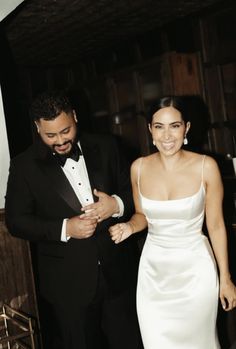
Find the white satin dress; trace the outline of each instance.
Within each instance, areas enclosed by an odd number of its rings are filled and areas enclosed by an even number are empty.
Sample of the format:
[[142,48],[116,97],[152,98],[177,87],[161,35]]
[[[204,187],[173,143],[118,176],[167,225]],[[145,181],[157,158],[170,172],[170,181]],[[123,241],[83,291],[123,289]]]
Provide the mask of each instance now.
[[[218,276],[214,256],[207,237],[201,232],[204,218],[205,190],[202,179],[198,192],[191,196],[181,199],[164,201],[152,200],[144,197],[139,190],[142,208],[148,222],[148,232],[140,260],[137,291],[137,309],[140,328],[145,349],[220,349],[216,331],[216,320],[218,304]],[[202,168],[204,163],[203,157]]]

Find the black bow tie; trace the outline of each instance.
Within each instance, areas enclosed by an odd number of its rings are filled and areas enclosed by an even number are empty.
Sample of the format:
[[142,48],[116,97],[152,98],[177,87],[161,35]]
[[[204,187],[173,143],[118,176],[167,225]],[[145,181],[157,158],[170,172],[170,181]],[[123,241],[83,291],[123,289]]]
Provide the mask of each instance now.
[[55,153],[55,156],[59,163],[62,168],[65,164],[67,159],[70,158],[75,161],[77,162],[79,159],[80,155],[82,155],[82,153],[78,145],[76,144],[74,144],[70,152],[66,154],[61,154]]

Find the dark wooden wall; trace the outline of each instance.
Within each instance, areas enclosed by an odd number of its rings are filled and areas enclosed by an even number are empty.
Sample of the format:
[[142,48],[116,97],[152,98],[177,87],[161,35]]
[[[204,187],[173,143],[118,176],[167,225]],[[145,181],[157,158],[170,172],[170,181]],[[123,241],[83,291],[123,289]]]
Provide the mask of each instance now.
[[227,154],[236,155],[236,84],[236,47],[235,43],[236,29],[236,14],[234,1],[228,1],[213,11],[182,19],[137,37],[131,42],[120,43],[115,50],[103,53],[98,56],[89,58],[85,61],[78,60],[75,64],[56,66],[36,66],[18,67],[21,90],[21,102],[26,111],[32,99],[38,92],[50,88],[68,88],[72,90],[80,108],[80,119],[81,127],[98,132],[109,132],[117,134],[129,146],[135,149],[134,153],[144,154],[150,151],[146,133],[140,132],[140,128],[145,130],[145,123],[140,116],[146,113],[147,108],[154,98],[163,94],[186,94],[200,95],[209,108],[209,131],[204,145],[206,149],[223,157]]
[[32,317],[36,334],[35,339],[36,347],[38,347],[40,342],[38,312],[32,267],[31,256],[28,242],[12,237],[8,232],[4,222],[4,211],[0,209],[0,307],[5,303],[26,315]]

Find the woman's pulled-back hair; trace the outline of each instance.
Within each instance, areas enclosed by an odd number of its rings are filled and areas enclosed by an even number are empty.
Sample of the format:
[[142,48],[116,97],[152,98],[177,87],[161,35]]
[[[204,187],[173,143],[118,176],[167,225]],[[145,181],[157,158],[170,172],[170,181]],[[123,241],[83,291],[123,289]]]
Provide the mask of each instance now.
[[181,114],[182,119],[185,123],[189,121],[189,118],[186,105],[183,97],[175,96],[166,96],[158,99],[152,104],[147,115],[147,120],[150,125],[152,122],[153,116],[157,111],[166,107],[172,107],[178,110]]

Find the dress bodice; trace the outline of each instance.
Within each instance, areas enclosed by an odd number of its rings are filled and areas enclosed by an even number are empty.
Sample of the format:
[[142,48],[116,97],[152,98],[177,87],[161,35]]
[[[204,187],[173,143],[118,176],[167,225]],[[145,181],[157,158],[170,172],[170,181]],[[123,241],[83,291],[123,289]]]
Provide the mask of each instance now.
[[[200,188],[194,195],[179,199],[171,200],[155,200],[149,199],[142,195],[139,185],[139,191],[141,206],[148,222],[148,226],[149,238],[151,238],[158,243],[167,245],[171,244],[178,245],[185,245],[194,241],[201,239],[202,226],[204,219],[205,197],[205,190],[202,178]],[[176,238],[173,240],[173,236]]]

